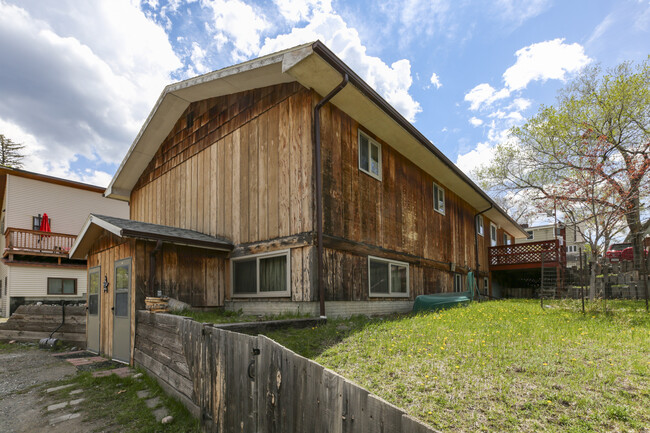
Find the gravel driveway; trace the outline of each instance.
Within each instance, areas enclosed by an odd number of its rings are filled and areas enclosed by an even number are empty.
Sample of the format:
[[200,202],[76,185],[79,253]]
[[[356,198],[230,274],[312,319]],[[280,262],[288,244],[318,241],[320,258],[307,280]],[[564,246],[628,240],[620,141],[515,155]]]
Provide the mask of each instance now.
[[69,363],[52,356],[51,352],[35,349],[25,349],[5,353],[0,351],[0,433],[32,432],[71,433],[70,425],[50,426],[44,412],[48,403],[47,398],[43,396],[41,390],[43,385],[49,382],[61,380],[68,376],[76,374],[76,368]]

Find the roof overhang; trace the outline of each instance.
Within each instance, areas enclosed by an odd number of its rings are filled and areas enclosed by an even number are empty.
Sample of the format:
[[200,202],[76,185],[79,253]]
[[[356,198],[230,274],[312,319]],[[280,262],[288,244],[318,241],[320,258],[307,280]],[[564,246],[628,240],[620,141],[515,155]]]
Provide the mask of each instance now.
[[209,98],[261,87],[296,81],[321,95],[326,95],[340,83],[344,74],[349,74],[349,83],[330,101],[336,106],[384,141],[479,211],[517,238],[527,238],[527,233],[480,188],[411,124],[322,43],[317,41],[167,86],[161,95],[106,191],[105,196],[128,201],[131,191],[144,170],[181,115],[190,103]]
[[230,252],[233,248],[232,244],[227,244],[218,240],[210,241],[191,239],[157,233],[152,233],[129,229],[120,227],[107,221],[96,215],[91,214],[87,219],[69,252],[70,259],[85,259],[95,241],[106,231],[115,235],[121,238],[129,238],[146,240],[151,241],[160,241],[171,244],[226,252]]

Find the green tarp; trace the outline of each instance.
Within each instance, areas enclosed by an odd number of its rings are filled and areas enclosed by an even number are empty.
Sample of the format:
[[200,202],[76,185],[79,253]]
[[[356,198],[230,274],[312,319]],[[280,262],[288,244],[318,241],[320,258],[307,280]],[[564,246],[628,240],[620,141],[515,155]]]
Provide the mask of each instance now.
[[469,304],[473,300],[475,291],[475,280],[472,272],[469,272],[467,276],[467,286],[468,290],[464,292],[455,292],[441,293],[426,295],[420,295],[415,300],[413,308],[413,312],[424,311],[432,311],[444,309],[456,306]]

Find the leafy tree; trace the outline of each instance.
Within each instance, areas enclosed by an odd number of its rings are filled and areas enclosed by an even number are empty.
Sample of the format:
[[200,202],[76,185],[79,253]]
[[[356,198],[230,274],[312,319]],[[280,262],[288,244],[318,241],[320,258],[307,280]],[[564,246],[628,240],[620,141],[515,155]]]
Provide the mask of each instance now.
[[650,224],[645,206],[648,201],[650,160],[650,57],[637,66],[627,61],[604,73],[599,66],[587,68],[561,91],[554,106],[542,106],[537,115],[522,126],[511,130],[512,140],[498,145],[492,164],[475,172],[485,187],[499,192],[528,191],[540,207],[555,205],[576,222],[584,222],[596,229],[590,238],[590,248],[597,254],[602,252],[624,220],[634,246],[636,270],[641,268],[643,236]]
[[22,160],[24,156],[21,152],[25,145],[18,143],[16,143],[2,134],[0,134],[0,165],[15,168],[23,168]]

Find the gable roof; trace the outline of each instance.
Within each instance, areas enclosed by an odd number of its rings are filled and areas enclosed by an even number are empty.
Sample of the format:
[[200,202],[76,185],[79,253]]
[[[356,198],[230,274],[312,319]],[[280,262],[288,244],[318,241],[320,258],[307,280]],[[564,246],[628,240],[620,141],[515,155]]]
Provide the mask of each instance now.
[[486,210],[485,215],[516,237],[526,237],[527,233],[480,188],[407,120],[321,42],[316,41],[166,86],[107,189],[106,196],[127,201],[134,186],[162,143],[186,108],[193,102],[257,88],[291,82],[297,82],[321,95],[326,95],[341,82],[344,75],[348,74],[349,82],[330,102],[349,115],[366,128],[391,146],[479,211]]
[[230,252],[234,247],[231,241],[224,238],[212,236],[192,230],[137,221],[109,216],[90,214],[69,253],[70,258],[82,259],[86,257],[92,244],[101,234],[105,230],[123,238],[131,238],[147,240],[157,240],[178,245],[182,245]]

